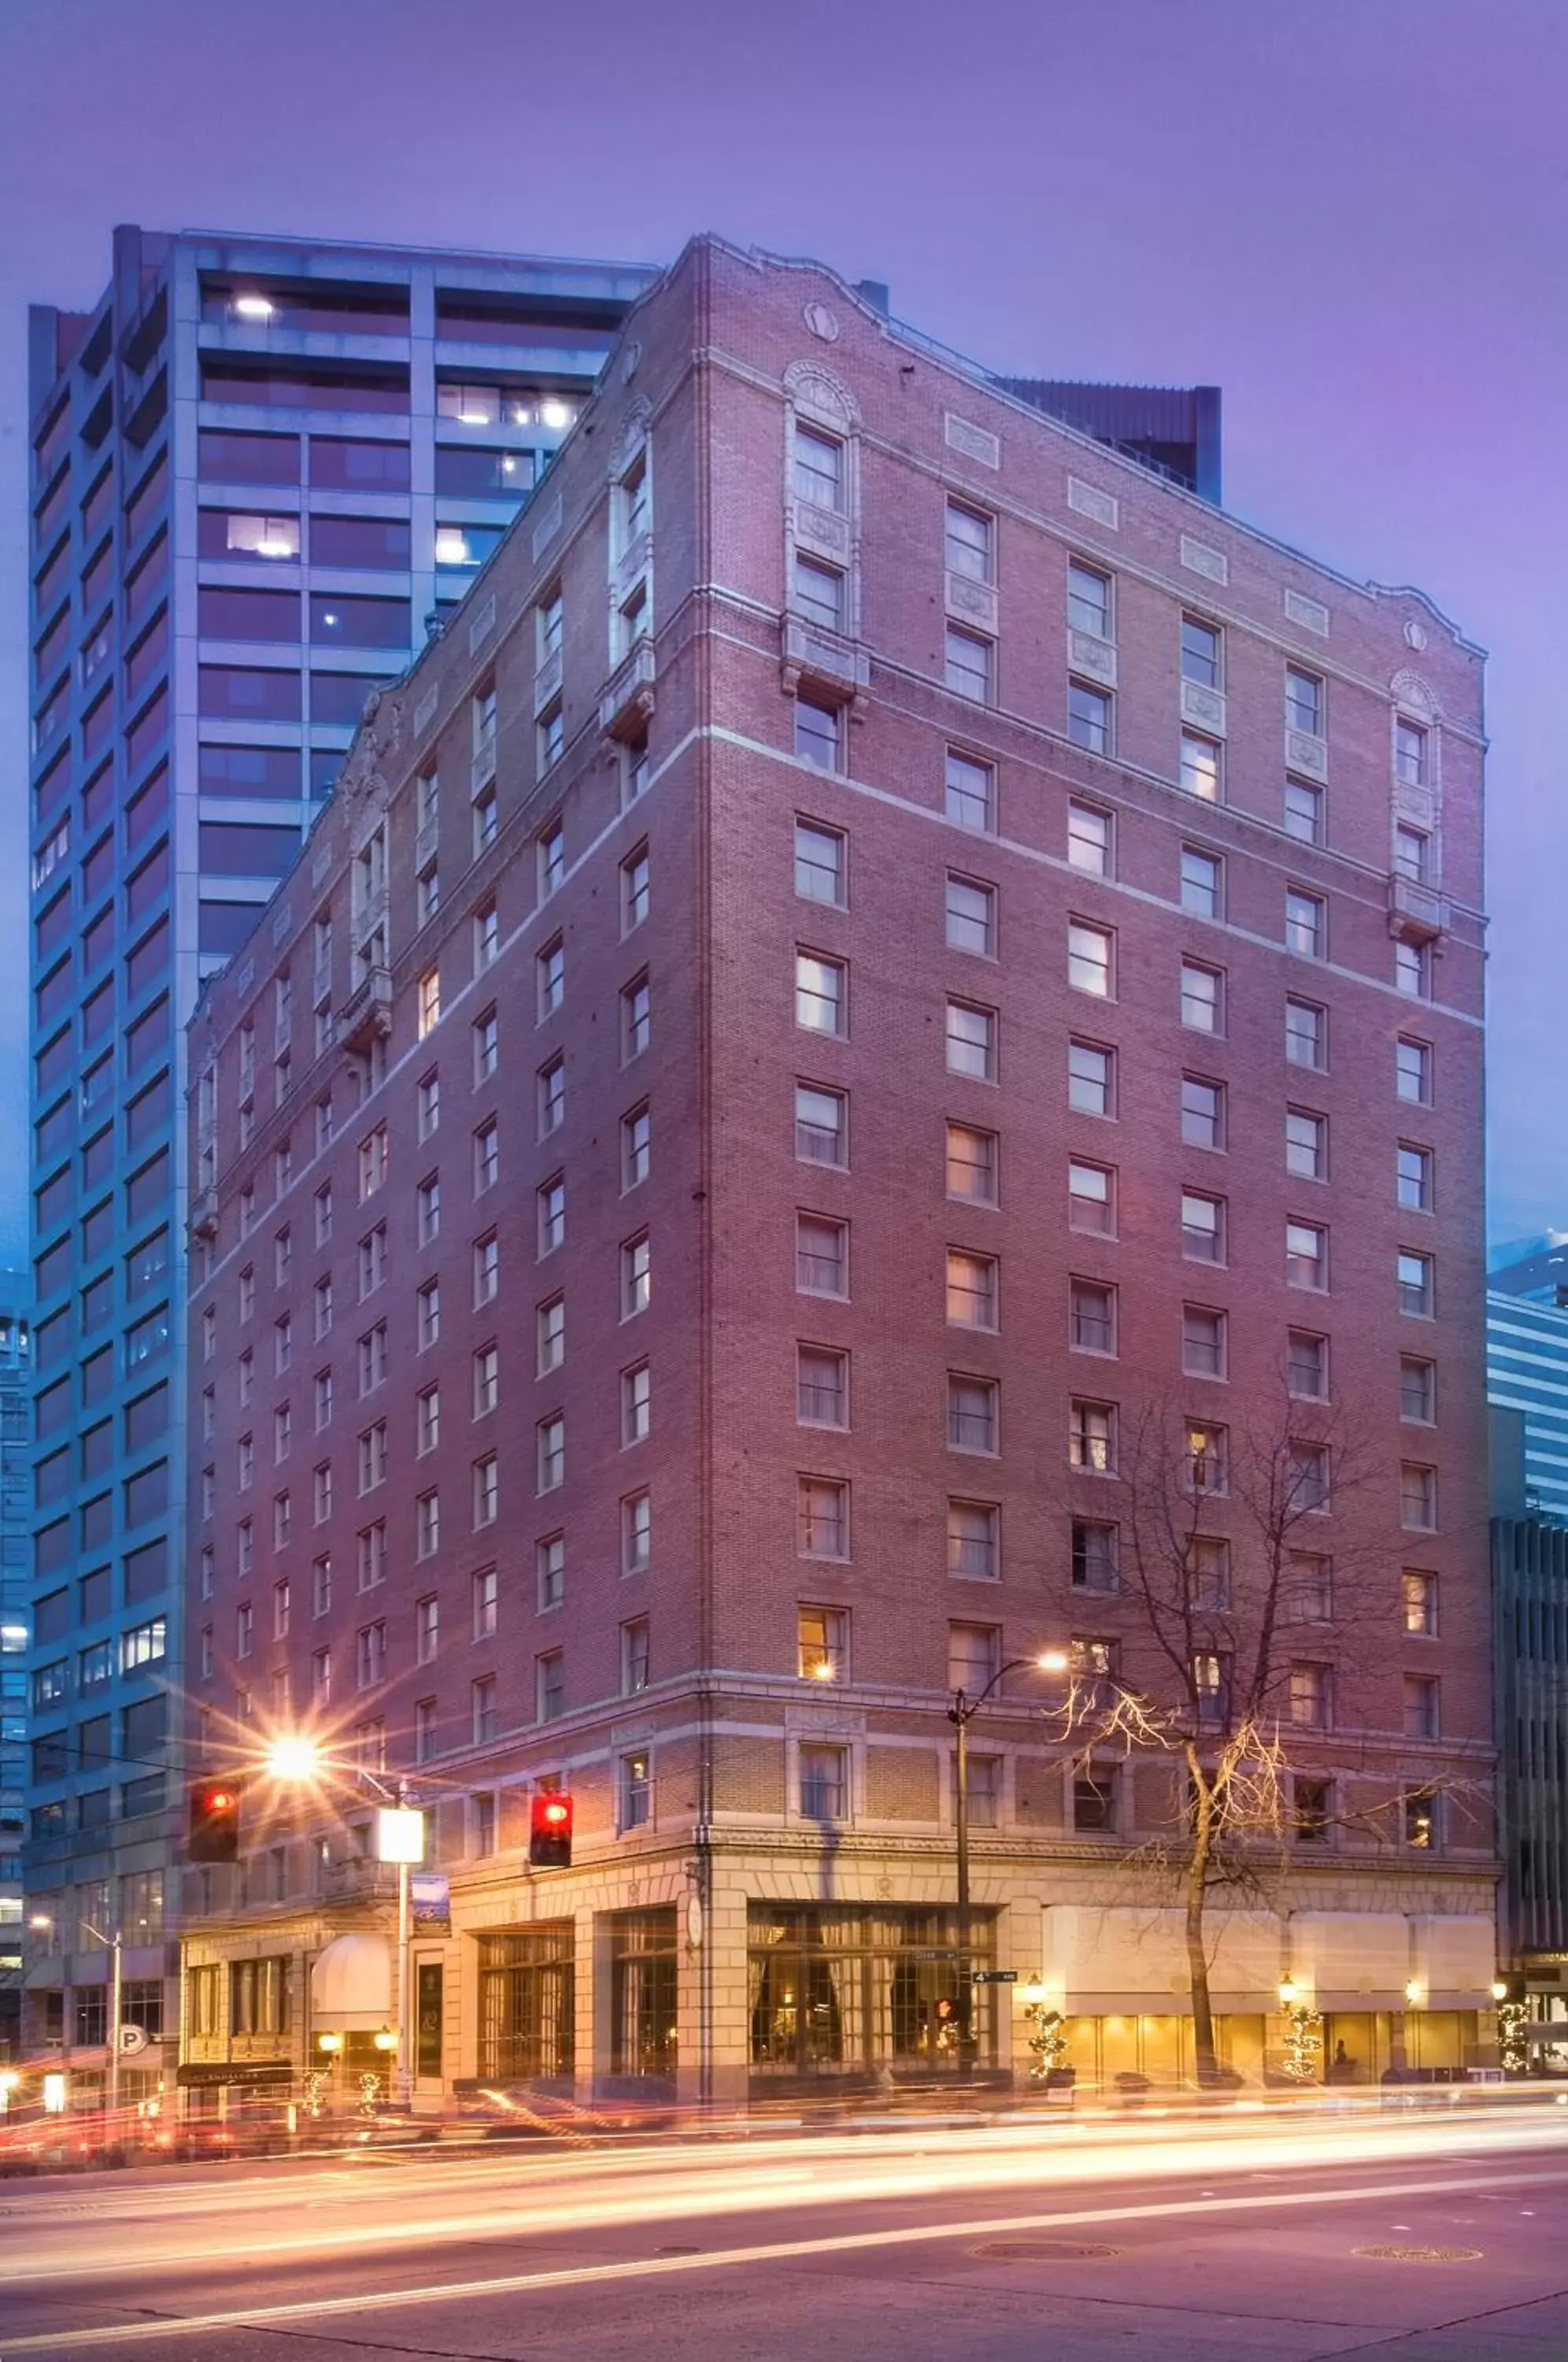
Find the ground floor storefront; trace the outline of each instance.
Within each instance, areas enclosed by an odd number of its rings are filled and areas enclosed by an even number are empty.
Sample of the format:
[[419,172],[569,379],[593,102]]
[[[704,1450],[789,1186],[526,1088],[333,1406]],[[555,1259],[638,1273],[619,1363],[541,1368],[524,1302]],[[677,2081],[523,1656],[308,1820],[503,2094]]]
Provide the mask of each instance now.
[[[1159,1893],[1140,1904],[1088,1865],[1031,1858],[986,1865],[962,1923],[942,1863],[870,1848],[825,1871],[800,1849],[736,1848],[540,1873],[502,1859],[453,1872],[446,1920],[415,1926],[400,1958],[390,1913],[257,1915],[190,1936],[184,1947],[182,2076],[194,2107],[226,2108],[283,2077],[311,2108],[335,2114],[394,2095],[402,2078],[415,2108],[610,2102],[758,2103],[776,2097],[970,2082],[1132,2096],[1195,2081],[1194,2019],[1178,1913]],[[1283,1893],[1276,1910],[1212,1915],[1210,1970],[1217,2049],[1225,2081],[1236,2088],[1442,2080],[1496,2070],[1490,1882],[1430,1877],[1379,1881],[1375,1907],[1352,1876]]]

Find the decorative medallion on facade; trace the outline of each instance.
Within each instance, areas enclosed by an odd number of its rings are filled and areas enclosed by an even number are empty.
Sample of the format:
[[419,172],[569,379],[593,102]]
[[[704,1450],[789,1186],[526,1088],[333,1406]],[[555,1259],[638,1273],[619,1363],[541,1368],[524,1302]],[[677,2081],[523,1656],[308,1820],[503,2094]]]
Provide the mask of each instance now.
[[836,316],[828,306],[819,301],[811,301],[804,307],[802,315],[806,326],[812,334],[825,343],[836,342],[840,333],[839,324]]

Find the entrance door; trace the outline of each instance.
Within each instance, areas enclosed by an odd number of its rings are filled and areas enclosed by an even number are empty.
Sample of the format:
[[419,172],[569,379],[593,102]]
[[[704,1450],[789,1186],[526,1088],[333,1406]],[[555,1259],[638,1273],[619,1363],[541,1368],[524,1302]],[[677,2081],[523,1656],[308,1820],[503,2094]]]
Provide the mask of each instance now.
[[415,1983],[415,2075],[421,2079],[440,2080],[443,2069],[444,1968],[440,1960],[423,1960],[417,1963]]

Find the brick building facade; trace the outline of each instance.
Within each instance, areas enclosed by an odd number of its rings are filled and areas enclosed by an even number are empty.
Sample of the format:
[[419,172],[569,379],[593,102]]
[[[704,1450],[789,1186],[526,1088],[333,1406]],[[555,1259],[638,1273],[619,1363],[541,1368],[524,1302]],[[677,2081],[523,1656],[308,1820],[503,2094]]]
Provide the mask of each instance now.
[[[1278,1699],[1297,1788],[1262,1899],[1215,1920],[1221,2051],[1245,2081],[1277,2065],[1287,1968],[1358,2075],[1481,2056],[1494,1953],[1482,1336],[1480,658],[1422,597],[1332,575],[900,331],[830,273],[698,240],[641,304],[560,458],[441,637],[379,701],[292,877],[193,1021],[190,1158],[203,1233],[191,1280],[190,1696],[199,1760],[258,1764],[271,1733],[308,1727],[342,1769],[307,1798],[250,1772],[242,1871],[186,1873],[184,2060],[300,2067],[335,2033],[348,2071],[400,2003],[363,1767],[425,1805],[452,1919],[413,1937],[415,2093],[535,2081],[728,2097],[809,2080],[946,2072],[957,1977],[950,1692],[1053,1646],[1155,1695],[1165,1676],[1124,1566],[1131,1440],[1167,1408],[1211,1471],[1273,1405],[1323,1474]],[[1172,1804],[1168,1762],[1085,1764],[1055,1727],[1045,1676],[1010,1672],[972,1726],[973,1957],[1039,1981],[1082,2079],[1186,2072],[1192,2054],[1174,1896],[1139,1860]],[[528,1870],[529,1796],[558,1784],[575,1798],[575,1867]],[[1002,2073],[1027,2057],[1022,2011],[994,1985],[976,1989],[979,2063]],[[1214,1549],[1247,1549],[1235,1501],[1208,1478]]]

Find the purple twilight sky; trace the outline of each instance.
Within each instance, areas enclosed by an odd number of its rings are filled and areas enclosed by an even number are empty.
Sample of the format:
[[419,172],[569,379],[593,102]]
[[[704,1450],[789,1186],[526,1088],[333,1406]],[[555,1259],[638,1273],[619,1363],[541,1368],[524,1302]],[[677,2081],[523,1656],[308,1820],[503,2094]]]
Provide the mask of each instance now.
[[895,313],[1002,370],[1223,385],[1228,504],[1240,515],[1355,576],[1420,586],[1490,653],[1491,1224],[1499,1239],[1568,1219],[1568,1095],[1561,1086],[1562,941],[1568,927],[1568,683],[1562,588],[1568,537],[1568,352],[1562,302],[1568,240],[1568,10],[1554,0],[796,0],[787,11],[728,0],[581,0],[568,8],[491,0],[6,0],[0,14],[0,1261],[25,1257],[25,304],[89,305],[106,283],[112,225],[217,227],[662,260],[699,227],[890,281]]

